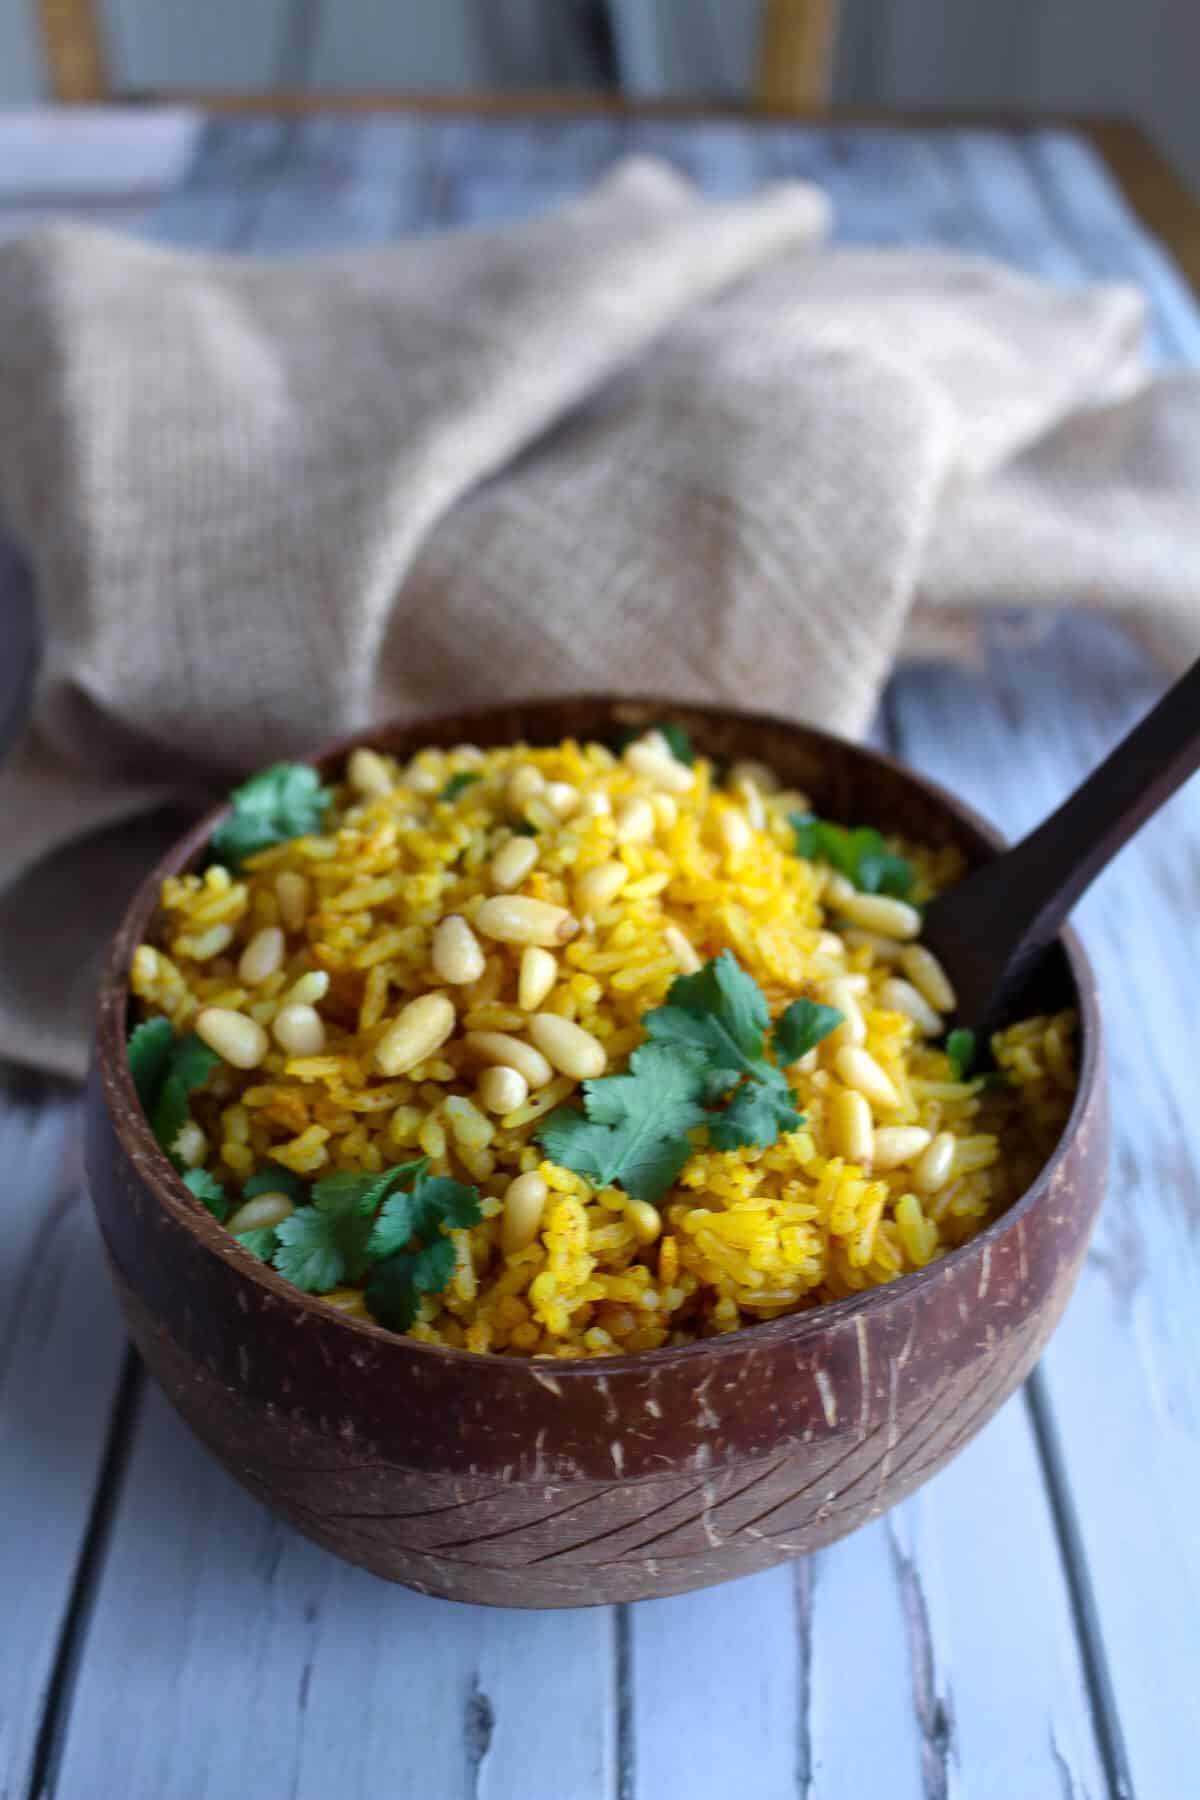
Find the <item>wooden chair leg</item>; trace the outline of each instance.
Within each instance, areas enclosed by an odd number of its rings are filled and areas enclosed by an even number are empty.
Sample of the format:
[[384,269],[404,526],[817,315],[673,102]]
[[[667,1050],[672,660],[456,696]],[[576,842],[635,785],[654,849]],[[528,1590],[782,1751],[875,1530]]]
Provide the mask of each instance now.
[[111,97],[101,27],[95,0],[35,0],[49,88],[53,100],[66,103],[96,103]]
[[790,112],[827,106],[830,100],[833,54],[838,18],[839,0],[766,0],[760,47],[759,72],[755,95],[756,104],[763,109]]

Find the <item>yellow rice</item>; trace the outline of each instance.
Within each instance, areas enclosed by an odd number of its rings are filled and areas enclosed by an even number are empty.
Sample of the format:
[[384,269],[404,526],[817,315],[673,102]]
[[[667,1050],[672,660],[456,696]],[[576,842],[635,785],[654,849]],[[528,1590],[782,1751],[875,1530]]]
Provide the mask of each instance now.
[[[318,1005],[326,1040],[317,1054],[289,1056],[274,1041],[262,1065],[246,1072],[224,1066],[193,1096],[192,1115],[206,1137],[205,1164],[233,1195],[250,1175],[276,1164],[307,1179],[342,1170],[379,1170],[427,1154],[435,1171],[476,1185],[484,1203],[482,1224],[454,1233],[457,1271],[443,1296],[425,1296],[412,1336],[477,1351],[560,1357],[601,1355],[693,1341],[878,1285],[931,1262],[973,1235],[1026,1187],[1065,1123],[1075,1084],[1072,1014],[1032,1018],[1007,1030],[993,1044],[1010,1086],[955,1079],[949,1061],[905,1014],[884,1006],[879,991],[896,973],[894,948],[846,927],[830,904],[829,868],[795,855],[788,814],[807,806],[797,792],[774,791],[765,770],[722,783],[702,758],[688,792],[670,791],[597,743],[423,751],[404,767],[383,758],[388,786],[337,788],[323,832],[256,854],[235,875],[219,865],[164,882],[155,945],[143,945],[133,958],[132,988],[147,1015],[162,1014],[186,1031],[204,1006],[240,1010],[269,1030],[281,1007],[313,972],[329,977]],[[954,1159],[935,1191],[919,1192],[915,1160],[879,1173],[837,1154],[830,1109],[843,1085],[834,1067],[837,1033],[789,1071],[806,1124],[767,1149],[697,1149],[658,1210],[658,1223],[615,1187],[597,1191],[575,1172],[550,1164],[533,1138],[538,1118],[578,1092],[578,1083],[560,1075],[506,1118],[486,1114],[477,1101],[478,1066],[463,1049],[464,1031],[524,1032],[528,1016],[517,1005],[521,947],[485,940],[486,966],[473,985],[447,989],[431,965],[431,940],[437,921],[453,912],[471,920],[491,891],[491,861],[522,818],[536,828],[536,864],[515,891],[575,910],[580,876],[616,859],[625,867],[621,892],[582,917],[579,933],[557,952],[556,982],[538,1009],[576,1022],[604,1045],[610,1073],[641,1040],[641,1015],[661,1002],[680,969],[678,932],[702,960],[729,949],[760,985],[774,1015],[799,995],[828,999],[828,982],[856,976],[867,1049],[891,1080],[896,1106],[873,1109],[875,1124],[952,1134]],[[434,989],[448,993],[458,1011],[455,1033],[425,1063],[389,1080],[374,1065],[374,1049],[403,1004]],[[549,1189],[540,1231],[528,1247],[506,1256],[500,1246],[504,1195],[516,1175],[539,1170]],[[282,920],[279,875],[304,876],[307,890],[292,882],[283,966],[256,987],[239,980],[238,958],[255,933]],[[918,901],[952,881],[961,871],[957,853],[889,841],[911,860]],[[619,842],[614,817],[634,797],[653,808],[652,837]],[[367,1317],[361,1290],[347,1287],[325,1298],[346,1312]],[[457,772],[480,777],[449,802],[438,797]],[[307,892],[303,923],[295,925],[295,896]]]

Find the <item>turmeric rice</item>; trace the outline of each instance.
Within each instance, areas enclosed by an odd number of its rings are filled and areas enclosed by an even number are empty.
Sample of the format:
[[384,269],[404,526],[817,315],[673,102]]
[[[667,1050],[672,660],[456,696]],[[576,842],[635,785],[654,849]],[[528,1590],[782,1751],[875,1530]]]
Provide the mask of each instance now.
[[[1076,1084],[1073,1014],[1028,1018],[992,1040],[993,1070],[972,1077],[943,1038],[955,998],[942,967],[920,943],[921,903],[961,874],[959,852],[883,839],[885,859],[908,872],[908,891],[863,891],[796,830],[809,802],[760,765],[686,761],[654,730],[619,751],[598,743],[423,750],[403,764],[370,748],[354,751],[315,828],[163,882],[154,939],[136,950],[130,975],[140,1014],[196,1036],[216,1054],[168,1148],[179,1168],[212,1178],[189,1185],[229,1196],[218,1216],[258,1254],[318,1182],[334,1174],[370,1176],[412,1163],[472,1190],[475,1223],[441,1228],[454,1253],[444,1288],[420,1293],[408,1331],[421,1342],[526,1356],[591,1357],[685,1343],[837,1299],[921,1268],[967,1241],[1026,1189],[1063,1128]],[[673,1181],[654,1201],[549,1159],[541,1140],[547,1118],[624,1071],[677,981],[731,955],[777,1021],[798,999],[833,1009],[821,1040],[782,1069],[799,1121],[770,1140],[721,1149],[703,1128],[691,1132]],[[370,1317],[367,1281],[354,1270],[322,1297],[351,1316]]]

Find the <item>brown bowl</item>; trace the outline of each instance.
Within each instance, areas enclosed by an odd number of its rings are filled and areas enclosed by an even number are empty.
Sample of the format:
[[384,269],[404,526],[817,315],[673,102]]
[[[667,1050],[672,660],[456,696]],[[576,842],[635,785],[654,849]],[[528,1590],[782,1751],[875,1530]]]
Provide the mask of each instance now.
[[[1077,1274],[1106,1177],[1108,1126],[1094,977],[1076,940],[1067,933],[1045,968],[1044,1003],[1078,1005],[1083,1023],[1080,1091],[1062,1140],[1029,1191],[974,1240],[926,1269],[849,1299],[688,1346],[594,1360],[534,1361],[417,1344],[305,1296],[243,1250],[192,1198],[149,1133],[125,1059],[130,955],[154,922],[160,880],[192,863],[221,814],[193,829],[143,884],[116,935],[103,984],[88,1113],[87,1167],[124,1319],[140,1351],[184,1419],[239,1481],[313,1539],[384,1577],[457,1600],[553,1607],[669,1595],[744,1574],[832,1542],[912,1492],[977,1432],[1028,1373],[1060,1316]],[[588,698],[509,707],[363,735],[403,755],[424,744],[550,742],[670,715],[708,752],[763,759],[835,819],[884,824],[922,842],[958,844],[973,864],[996,853],[997,836],[954,798],[876,753],[779,720],[690,705]],[[340,764],[348,744],[315,759],[326,770]]]

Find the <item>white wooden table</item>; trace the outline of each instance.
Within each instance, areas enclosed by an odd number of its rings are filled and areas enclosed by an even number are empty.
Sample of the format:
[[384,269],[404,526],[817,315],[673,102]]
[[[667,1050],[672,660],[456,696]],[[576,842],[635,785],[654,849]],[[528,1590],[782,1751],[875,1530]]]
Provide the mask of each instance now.
[[[0,1102],[0,1797],[72,1800],[417,1800],[1060,1800],[1200,1797],[1200,1160],[1200,982],[1194,924],[1200,899],[1200,789],[1174,799],[1085,901],[1079,919],[1100,972],[1116,1090],[1117,1143],[1110,1194],[1078,1292],[1035,1377],[949,1469],[891,1515],[810,1561],[682,1599],[547,1615],[459,1608],[387,1586],[315,1549],[258,1507],[190,1440],[127,1349],[102,1270],[80,1174],[77,1096],[14,1077]],[[555,118],[528,122],[416,117],[216,122],[174,113],[84,116],[50,129],[44,116],[0,116],[0,232],[64,209],[191,244],[287,251],[516,214],[572,191],[631,143],[663,153],[726,193],[783,170],[808,173],[831,188],[845,239],[939,242],[990,251],[1062,281],[1129,276],[1152,294],[1154,353],[1163,361],[1200,361],[1200,315],[1168,258],[1134,221],[1091,151],[1071,136]],[[1041,637],[1016,620],[996,628],[984,669],[906,671],[891,684],[878,726],[883,741],[1015,832],[1037,820],[1152,701],[1161,679],[1114,631],[1070,622]],[[18,587],[0,585],[0,631],[11,687],[24,618]]]

